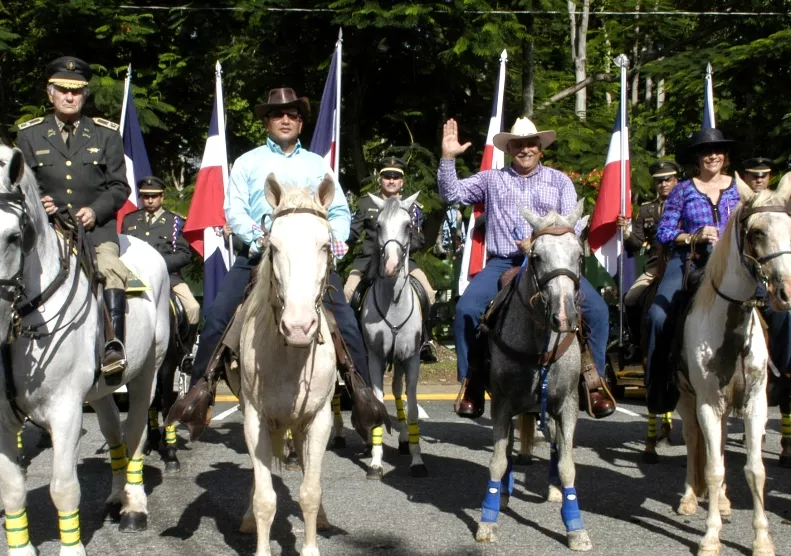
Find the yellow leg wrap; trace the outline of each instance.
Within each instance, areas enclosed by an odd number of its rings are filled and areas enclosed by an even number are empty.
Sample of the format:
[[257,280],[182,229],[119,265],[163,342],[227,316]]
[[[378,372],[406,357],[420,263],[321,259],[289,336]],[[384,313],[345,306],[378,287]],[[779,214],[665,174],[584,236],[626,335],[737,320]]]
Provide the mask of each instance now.
[[127,483],[133,485],[143,485],[143,457],[140,458],[134,458],[129,461],[126,472]]
[[399,422],[403,422],[406,421],[405,405],[403,398],[399,397],[395,399],[395,403],[397,411],[397,417]]
[[655,439],[657,436],[656,428],[657,426],[657,414],[648,413],[648,439]]
[[15,549],[27,546],[30,542],[28,528],[28,520],[25,508],[24,509],[21,511],[13,514],[9,513],[6,514],[5,524],[7,541],[9,549]]
[[668,412],[663,414],[662,415],[662,423],[665,424],[670,424],[672,425],[673,418],[673,414],[672,412]]
[[332,410],[335,417],[341,417],[341,395],[338,391],[333,397],[331,403]]
[[176,424],[172,424],[165,427],[166,439],[166,444],[177,444]]
[[159,427],[158,412],[156,409],[150,408],[148,412],[149,424],[149,428],[155,429]]
[[128,463],[126,446],[122,444],[116,446],[110,447],[111,466],[113,475],[118,475],[124,473],[127,467]]
[[20,429],[17,434],[17,449],[21,452],[23,449],[23,431],[24,430]]
[[59,527],[61,542],[62,546],[75,546],[81,543],[80,533],[79,510],[71,512],[58,512],[59,522]]
[[791,414],[781,414],[781,432],[783,438],[791,438]]
[[381,446],[383,437],[383,427],[379,426],[373,428],[371,432],[372,444],[374,446]]
[[293,440],[293,436],[292,431],[291,429],[287,429],[287,438],[289,441]]
[[410,421],[408,424],[409,444],[419,444],[420,438],[420,427],[419,422],[415,421]]

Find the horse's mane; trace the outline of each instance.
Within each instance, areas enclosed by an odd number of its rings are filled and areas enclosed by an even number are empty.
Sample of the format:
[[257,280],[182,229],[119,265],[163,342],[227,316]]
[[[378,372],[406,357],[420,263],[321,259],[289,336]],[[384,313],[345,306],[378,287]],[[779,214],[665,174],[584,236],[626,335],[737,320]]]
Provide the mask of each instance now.
[[767,189],[756,193],[747,203],[740,202],[731,215],[722,236],[717,242],[707,263],[703,281],[694,301],[694,307],[711,307],[717,295],[712,284],[721,284],[728,267],[729,257],[734,235],[734,228],[741,217],[743,211],[747,208],[776,205],[786,205],[785,201],[773,191]]
[[[261,261],[254,275],[252,289],[247,305],[249,314],[256,315],[264,314],[269,310],[271,287],[272,266],[269,254],[270,247],[268,243],[261,255]],[[327,209],[318,203],[310,190],[290,185],[282,185],[285,191],[281,202],[274,210],[274,216],[280,215],[294,209],[309,209],[313,210],[327,217]],[[328,231],[332,229],[327,222]]]
[[[41,192],[36,179],[35,175],[29,166],[26,161],[23,178],[20,184],[23,193],[24,193],[29,216],[33,219],[37,230],[41,230],[48,222],[46,214],[40,201]],[[12,148],[0,143],[0,160],[6,165],[10,162],[13,152]],[[5,180],[0,180],[0,193],[12,193],[15,189],[10,182],[7,184]]]

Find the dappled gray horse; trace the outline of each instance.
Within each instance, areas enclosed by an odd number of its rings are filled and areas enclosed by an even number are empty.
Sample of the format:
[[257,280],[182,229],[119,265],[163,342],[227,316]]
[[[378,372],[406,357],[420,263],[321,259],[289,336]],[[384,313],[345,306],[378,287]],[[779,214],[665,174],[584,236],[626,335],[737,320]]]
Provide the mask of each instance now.
[[477,541],[496,541],[498,515],[501,506],[506,506],[513,489],[512,459],[513,435],[512,418],[518,414],[539,413],[551,446],[548,501],[562,503],[561,514],[566,528],[569,548],[578,551],[591,550],[592,544],[584,527],[574,486],[575,468],[572,456],[573,439],[579,410],[579,384],[581,368],[581,353],[576,334],[580,324],[578,296],[583,249],[573,229],[582,215],[583,205],[581,200],[570,215],[562,216],[552,211],[546,217],[539,217],[524,209],[523,216],[534,232],[523,270],[517,278],[509,297],[489,323],[489,331],[491,413],[493,422],[494,449],[490,465],[490,478],[482,507],[482,514],[476,535]]
[[[422,318],[418,296],[411,286],[408,271],[409,250],[412,221],[410,210],[417,197],[417,193],[404,200],[393,197],[385,200],[369,195],[380,210],[377,220],[378,251],[373,255],[369,274],[374,280],[362,304],[362,332],[367,347],[370,375],[375,393],[379,399],[383,400],[383,379],[387,367],[392,365],[394,369],[392,389],[396,404],[399,427],[399,450],[402,454],[411,453],[411,475],[417,477],[427,476],[427,470],[421,458],[419,442],[420,438],[416,392],[419,377]],[[368,472],[368,479],[379,479],[382,475],[382,426],[372,429],[372,459]],[[403,386],[406,377],[407,399],[407,411],[404,415]]]

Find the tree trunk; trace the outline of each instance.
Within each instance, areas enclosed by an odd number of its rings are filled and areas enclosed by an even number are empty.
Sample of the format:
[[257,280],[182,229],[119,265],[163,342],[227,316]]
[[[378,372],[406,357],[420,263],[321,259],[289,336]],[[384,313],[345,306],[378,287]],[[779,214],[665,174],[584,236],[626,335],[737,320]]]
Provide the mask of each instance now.
[[[576,14],[577,4],[575,0],[568,0],[568,9],[570,22],[571,55],[574,68],[575,78],[575,83],[580,83],[586,79],[587,33],[590,5],[590,0],[583,0],[583,6],[582,13],[578,21]],[[580,120],[586,120],[587,97],[586,90],[584,87],[576,91],[575,96],[575,113]]]
[[[534,77],[534,43],[533,39],[534,27],[534,15],[528,14],[525,26],[525,30],[531,36],[523,41],[523,70],[522,74],[523,94],[523,116],[530,118],[533,117],[535,88]],[[532,2],[530,7],[532,10]]]
[[[658,112],[662,107],[665,100],[665,92],[664,79],[659,79],[657,83],[656,94],[657,103],[656,106]],[[660,132],[657,136],[656,141],[656,149],[658,157],[663,157],[665,154],[665,138],[664,134]]]

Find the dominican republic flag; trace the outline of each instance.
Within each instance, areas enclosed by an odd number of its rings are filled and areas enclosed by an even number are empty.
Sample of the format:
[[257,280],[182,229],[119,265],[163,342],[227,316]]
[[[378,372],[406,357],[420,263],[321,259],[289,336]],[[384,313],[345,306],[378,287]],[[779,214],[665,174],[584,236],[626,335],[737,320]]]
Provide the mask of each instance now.
[[712,66],[708,62],[706,70],[705,82],[704,103],[702,128],[716,128],[714,109],[713,82],[712,75]]
[[210,309],[222,281],[231,266],[231,255],[222,232],[223,228],[226,223],[223,207],[228,180],[228,168],[220,62],[216,63],[216,97],[212,113],[208,136],[196,185],[183,233],[188,242],[204,259],[203,309],[205,314]]
[[[628,143],[628,120],[621,115],[626,115],[626,111],[619,108],[618,114],[610,144],[599,191],[590,226],[589,243],[594,255],[612,277],[618,273],[619,257],[624,253],[622,235],[617,228],[616,221],[619,214],[624,214],[627,218],[631,218],[630,165]],[[634,259],[628,257],[624,262],[624,294],[634,281]],[[621,166],[623,162],[625,182],[621,181]],[[626,102],[623,96],[621,102]]]
[[341,72],[342,30],[340,30],[323,92],[317,121],[310,147],[310,151],[323,157],[327,163],[338,177],[339,173],[340,118],[341,114]]
[[125,83],[125,88],[120,127],[123,143],[127,182],[131,189],[130,195],[125,203],[117,213],[117,233],[121,232],[123,220],[125,215],[138,210],[138,200],[137,181],[152,174],[135,106],[131,89],[131,65],[130,63]]
[[[476,204],[470,217],[462,255],[461,271],[458,285],[459,295],[463,294],[471,279],[484,268],[486,260],[486,252],[485,233],[482,229],[474,230],[475,221],[484,211],[484,204]],[[503,127],[502,117],[503,111],[506,72],[507,52],[503,49],[500,59],[500,65],[496,93],[493,101],[486,142],[480,167],[480,171],[503,168],[504,164],[504,153],[493,146],[493,137],[502,131]]]

